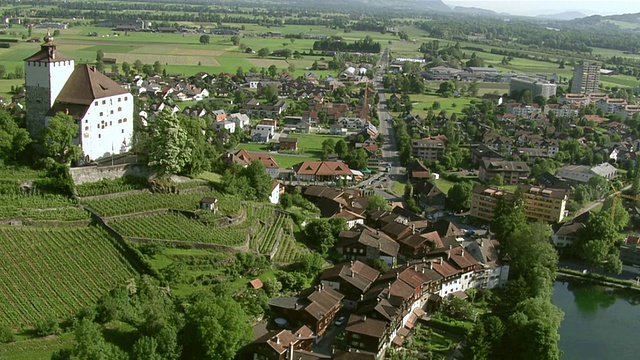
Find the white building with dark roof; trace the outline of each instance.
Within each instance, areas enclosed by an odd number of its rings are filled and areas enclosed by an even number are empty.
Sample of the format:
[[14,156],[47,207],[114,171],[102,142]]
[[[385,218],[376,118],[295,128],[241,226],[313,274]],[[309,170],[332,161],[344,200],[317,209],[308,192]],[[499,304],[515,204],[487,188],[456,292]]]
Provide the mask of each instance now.
[[25,59],[27,119],[27,127],[32,137],[39,138],[48,123],[48,119],[60,112],[71,115],[80,128],[75,142],[80,146],[87,161],[125,152],[130,148],[133,131],[133,97],[129,92],[117,83],[87,64],[75,66],[74,60],[59,53],[52,37],[47,36],[39,51]]

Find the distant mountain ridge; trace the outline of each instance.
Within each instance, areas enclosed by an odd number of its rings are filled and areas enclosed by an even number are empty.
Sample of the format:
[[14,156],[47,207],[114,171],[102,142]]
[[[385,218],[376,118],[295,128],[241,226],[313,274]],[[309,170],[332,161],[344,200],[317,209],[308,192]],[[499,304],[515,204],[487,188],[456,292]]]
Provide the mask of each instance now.
[[553,14],[545,14],[536,16],[536,18],[551,20],[561,20],[567,21],[586,17],[587,15],[577,11],[566,11],[568,12],[564,12]]

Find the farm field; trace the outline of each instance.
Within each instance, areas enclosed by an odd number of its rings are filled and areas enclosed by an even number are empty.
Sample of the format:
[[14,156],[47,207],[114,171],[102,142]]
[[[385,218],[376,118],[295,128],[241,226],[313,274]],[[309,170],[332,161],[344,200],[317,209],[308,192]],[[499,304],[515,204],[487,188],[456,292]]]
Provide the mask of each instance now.
[[66,197],[55,195],[34,195],[12,194],[2,194],[0,197],[0,219],[27,219],[37,221],[47,221],[51,220],[66,221],[89,220],[89,213],[80,207],[73,201]]
[[123,236],[145,238],[163,240],[171,240],[209,244],[215,244],[231,246],[236,246],[241,245],[246,241],[247,237],[245,229],[233,227],[220,229],[210,225],[206,225],[201,222],[194,219],[190,219],[181,214],[170,212],[167,213],[140,217],[134,217],[110,222],[110,225]]
[[18,341],[6,344],[0,344],[0,358],[11,360],[47,360],[51,359],[51,355],[58,349],[71,345],[73,340],[73,334],[69,333],[62,335],[43,338]]
[[72,315],[83,307],[92,303],[113,287],[136,274],[135,270],[119,251],[114,239],[103,230],[96,227],[59,227],[53,228],[25,227],[0,227],[0,306],[3,310],[0,314],[0,323],[15,328],[29,328],[39,321],[51,318],[62,320]]
[[[199,202],[204,196],[218,196],[219,194],[215,192],[208,192],[189,194],[154,194],[146,192],[139,192],[141,193],[102,199],[93,199],[83,200],[82,204],[87,205],[104,217],[114,216],[160,209],[195,210],[198,208]],[[228,203],[230,206],[237,206],[236,201]],[[221,210],[228,205],[220,204]]]

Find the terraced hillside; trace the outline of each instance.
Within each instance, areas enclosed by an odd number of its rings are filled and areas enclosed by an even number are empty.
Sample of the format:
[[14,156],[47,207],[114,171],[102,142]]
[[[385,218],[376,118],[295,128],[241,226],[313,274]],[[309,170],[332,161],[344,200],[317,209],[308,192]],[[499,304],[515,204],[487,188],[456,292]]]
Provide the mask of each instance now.
[[118,284],[135,275],[136,271],[119,251],[117,242],[103,229],[96,227],[12,227],[0,226],[0,310],[0,323],[16,328],[29,327],[40,321],[51,318],[63,319],[73,314],[83,307],[94,302],[102,295]]

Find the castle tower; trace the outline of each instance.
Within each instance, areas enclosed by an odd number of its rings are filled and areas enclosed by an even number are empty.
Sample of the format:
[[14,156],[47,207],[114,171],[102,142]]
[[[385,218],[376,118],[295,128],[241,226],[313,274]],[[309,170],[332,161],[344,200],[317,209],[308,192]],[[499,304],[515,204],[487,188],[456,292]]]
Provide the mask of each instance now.
[[24,59],[25,71],[26,105],[26,118],[27,128],[32,138],[39,138],[45,125],[45,117],[47,113],[51,108],[63,87],[74,70],[74,60],[59,53],[56,46],[53,42],[53,38],[48,33],[39,51],[28,58]]

